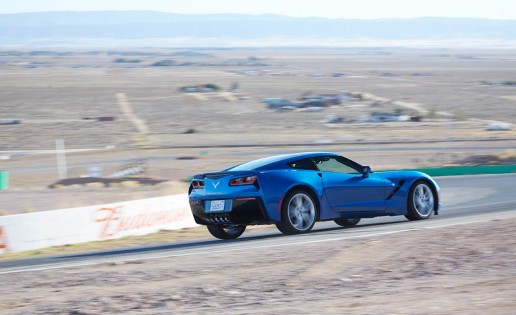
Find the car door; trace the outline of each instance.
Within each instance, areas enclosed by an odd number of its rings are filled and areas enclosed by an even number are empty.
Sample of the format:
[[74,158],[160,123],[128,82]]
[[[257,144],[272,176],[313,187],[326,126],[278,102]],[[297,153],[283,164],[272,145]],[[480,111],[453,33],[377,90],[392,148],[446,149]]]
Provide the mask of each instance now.
[[321,174],[326,197],[333,210],[340,213],[346,212],[361,213],[380,213],[385,211],[386,205],[385,201],[389,182],[373,173],[369,173],[368,176],[364,176],[361,166],[349,160],[339,156],[329,156],[331,157],[317,158],[315,162]]

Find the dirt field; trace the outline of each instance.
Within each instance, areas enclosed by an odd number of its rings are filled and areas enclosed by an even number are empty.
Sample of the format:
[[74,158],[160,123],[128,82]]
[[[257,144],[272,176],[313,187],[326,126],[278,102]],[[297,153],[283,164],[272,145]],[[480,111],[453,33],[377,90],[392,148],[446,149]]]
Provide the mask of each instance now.
[[[76,51],[24,52],[0,51],[0,105],[0,119],[16,118],[22,121],[21,125],[0,126],[0,150],[29,149],[53,149],[55,138],[64,138],[68,148],[102,148],[112,146],[123,148],[141,145],[164,146],[191,145],[216,145],[255,142],[259,144],[324,140],[342,140],[359,141],[403,139],[436,139],[460,137],[478,138],[499,136],[495,133],[482,132],[488,120],[515,122],[514,100],[516,87],[501,82],[516,82],[516,60],[514,52],[507,50],[469,51],[451,50],[445,53],[433,50],[331,49],[321,50],[307,49],[205,50],[203,57],[177,57],[176,61],[186,65],[166,67],[151,66],[155,61],[171,59],[169,50],[142,51]],[[267,108],[260,100],[270,97],[297,99],[303,96],[351,91],[361,94],[363,98],[319,111],[278,112]],[[393,112],[399,109],[409,114],[446,112],[459,120],[436,122],[426,119],[424,123],[384,124],[324,124],[326,115],[336,115],[346,120],[374,112]],[[182,86],[213,83],[222,89],[220,93],[207,93],[198,98],[179,91]],[[117,119],[111,123],[83,119],[111,115]],[[139,60],[139,63],[120,63],[115,61],[121,57]],[[230,88],[236,84],[238,97],[228,97]],[[430,118],[450,118],[437,116]]]
[[5,275],[0,276],[0,314],[229,314],[469,314],[513,314],[516,306],[516,240],[511,236],[516,227],[516,219],[451,227],[398,233],[393,235],[273,248],[265,248],[195,256],[189,256],[86,267]]
[[[136,49],[132,51],[62,50],[0,50],[0,170],[9,172],[10,190],[0,192],[0,215],[89,205],[92,200],[101,203],[158,196],[185,191],[183,180],[196,173],[214,171],[256,158],[287,152],[312,151],[335,151],[377,169],[442,166],[453,164],[473,154],[504,154],[506,150],[516,147],[516,127],[509,131],[485,131],[486,126],[493,121],[516,123],[515,99],[516,93],[516,55],[513,50],[451,50],[447,51],[399,49],[200,49],[198,54],[189,52],[178,54],[168,49]],[[176,180],[155,186],[137,187],[132,183],[106,188],[94,184],[57,190],[46,188],[57,181],[55,139],[64,139],[67,151],[68,177],[88,176],[91,167],[101,167],[103,177],[112,174],[137,159],[146,159],[149,166],[145,175],[159,180]],[[316,110],[308,109],[281,111],[268,109],[261,99],[274,97],[296,100],[303,96],[349,92],[355,95],[341,104]],[[375,112],[426,115],[421,122],[356,122],[352,119]],[[198,84],[215,84],[221,88],[220,92],[200,93],[182,93],[179,88]],[[151,64],[173,58],[177,66],[158,67]],[[342,123],[325,123],[330,115],[342,118]],[[97,117],[113,117],[114,121],[96,121]],[[20,119],[20,124],[6,125],[2,123]]]

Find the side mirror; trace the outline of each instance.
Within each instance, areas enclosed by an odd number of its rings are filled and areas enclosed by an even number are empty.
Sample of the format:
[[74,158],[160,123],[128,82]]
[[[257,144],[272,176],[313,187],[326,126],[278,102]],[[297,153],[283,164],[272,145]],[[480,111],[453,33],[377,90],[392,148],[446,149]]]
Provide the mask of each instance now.
[[371,167],[369,166],[364,166],[363,169],[363,176],[364,178],[368,178],[370,173],[372,173]]

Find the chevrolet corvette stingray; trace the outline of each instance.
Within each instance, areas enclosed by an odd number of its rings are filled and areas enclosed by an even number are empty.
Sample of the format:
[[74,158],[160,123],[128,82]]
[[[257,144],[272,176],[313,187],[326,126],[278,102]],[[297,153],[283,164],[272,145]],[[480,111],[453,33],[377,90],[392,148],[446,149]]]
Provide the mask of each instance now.
[[199,174],[193,177],[189,187],[189,202],[194,219],[198,224],[206,225],[209,232],[215,237],[221,239],[235,239],[243,233],[248,225],[273,224],[284,234],[296,234],[309,232],[317,221],[333,221],[340,226],[349,227],[356,225],[363,218],[403,215],[410,220],[420,220],[429,218],[433,213],[438,214],[440,194],[440,189],[434,180],[426,174],[414,171],[395,171],[373,172],[369,166],[363,166],[349,159],[334,153],[321,152],[302,153],[273,156],[241,164],[219,172]]

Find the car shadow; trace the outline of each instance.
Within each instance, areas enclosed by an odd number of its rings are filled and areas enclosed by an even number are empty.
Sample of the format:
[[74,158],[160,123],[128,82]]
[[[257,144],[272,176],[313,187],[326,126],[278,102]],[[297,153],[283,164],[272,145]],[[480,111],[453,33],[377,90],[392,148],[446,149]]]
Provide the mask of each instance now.
[[[410,221],[403,219],[399,219],[401,220],[394,221],[382,222],[364,223],[362,222],[355,226],[349,227],[343,227],[339,226],[323,228],[318,228],[313,230],[310,234],[312,233],[323,232],[332,232],[349,231],[353,231],[358,229],[362,229],[368,227],[389,226],[396,224],[399,224],[410,223]],[[305,235],[309,235],[307,234],[302,234]]]

